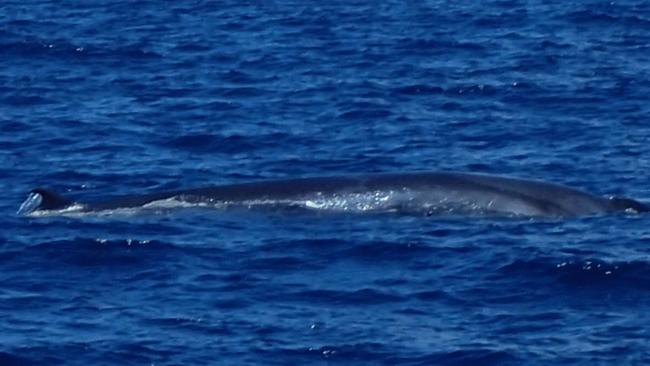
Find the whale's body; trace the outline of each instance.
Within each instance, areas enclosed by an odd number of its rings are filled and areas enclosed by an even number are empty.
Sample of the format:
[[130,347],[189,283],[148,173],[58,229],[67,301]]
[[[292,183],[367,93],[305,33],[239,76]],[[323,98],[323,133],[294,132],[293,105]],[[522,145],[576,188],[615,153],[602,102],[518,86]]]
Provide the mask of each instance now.
[[374,174],[347,176],[288,179],[236,184],[126,196],[91,202],[79,202],[65,198],[45,189],[39,188],[32,190],[29,197],[21,207],[18,213],[27,214],[50,212],[71,212],[78,213],[108,211],[122,209],[159,207],[160,202],[219,207],[257,207],[294,208],[340,212],[389,212],[483,214],[519,216],[564,217],[601,214],[620,211],[643,212],[650,210],[648,206],[632,199],[600,197],[580,190],[557,184],[525,179],[489,175],[446,172],[416,172],[400,174]]

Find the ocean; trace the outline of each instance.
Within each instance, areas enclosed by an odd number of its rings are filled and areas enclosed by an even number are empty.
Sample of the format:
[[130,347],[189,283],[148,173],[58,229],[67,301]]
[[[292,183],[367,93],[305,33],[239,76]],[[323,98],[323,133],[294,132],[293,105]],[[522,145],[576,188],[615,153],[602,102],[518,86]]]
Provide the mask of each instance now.
[[196,208],[110,215],[23,217],[15,214],[31,188],[45,186],[75,198],[86,199],[270,179],[428,170],[512,175],[565,184],[602,195],[621,195],[649,201],[648,176],[650,169],[650,3],[634,0],[565,2],[523,1],[243,1],[5,0],[0,11],[0,365],[650,365],[650,232],[647,215],[620,214],[560,219],[374,214],[330,214]]

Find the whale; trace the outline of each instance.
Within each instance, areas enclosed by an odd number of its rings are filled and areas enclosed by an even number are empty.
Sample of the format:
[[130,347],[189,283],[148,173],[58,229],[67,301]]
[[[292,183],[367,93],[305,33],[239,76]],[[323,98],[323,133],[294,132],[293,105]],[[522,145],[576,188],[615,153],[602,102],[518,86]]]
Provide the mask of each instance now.
[[32,189],[18,211],[18,215],[33,216],[41,214],[56,214],[112,212],[123,210],[159,210],[164,208],[193,206],[223,208],[266,208],[308,210],[326,212],[391,212],[433,215],[441,214],[486,215],[525,217],[569,217],[597,215],[619,212],[638,213],[650,211],[650,205],[630,198],[600,196],[569,186],[537,180],[495,175],[458,172],[408,172],[404,173],[383,173],[267,180],[120,196],[88,201],[69,198],[46,188]]

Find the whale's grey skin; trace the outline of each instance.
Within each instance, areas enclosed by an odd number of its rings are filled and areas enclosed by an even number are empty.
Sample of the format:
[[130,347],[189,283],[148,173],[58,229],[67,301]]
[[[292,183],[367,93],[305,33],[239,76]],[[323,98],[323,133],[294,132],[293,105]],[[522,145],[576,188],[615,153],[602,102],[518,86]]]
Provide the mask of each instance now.
[[632,199],[600,197],[580,190],[557,184],[533,180],[490,175],[446,172],[416,172],[397,174],[374,174],[350,176],[288,179],[224,185],[200,188],[119,197],[95,202],[77,202],[58,195],[46,189],[38,188],[31,191],[32,197],[38,198],[38,205],[21,214],[28,214],[41,211],[71,209],[75,212],[89,212],[142,207],[155,202],[171,199],[190,204],[207,204],[225,206],[243,205],[249,207],[256,205],[283,206],[295,206],[336,211],[396,211],[436,213],[440,212],[473,213],[520,216],[565,217],[602,214],[619,211],[645,212],[650,210],[648,206]]

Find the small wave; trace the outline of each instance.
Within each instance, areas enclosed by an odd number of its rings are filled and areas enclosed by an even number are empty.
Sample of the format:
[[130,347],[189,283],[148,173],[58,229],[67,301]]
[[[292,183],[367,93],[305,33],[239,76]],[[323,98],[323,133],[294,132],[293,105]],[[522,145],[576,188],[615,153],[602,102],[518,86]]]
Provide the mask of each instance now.
[[425,96],[438,95],[443,93],[444,89],[440,87],[436,86],[432,86],[424,84],[413,84],[394,88],[393,90],[395,93],[410,96],[415,96],[420,95]]
[[22,107],[56,103],[57,101],[50,99],[45,98],[40,95],[10,95],[1,99],[0,102],[4,103],[11,106],[18,107]]
[[266,94],[270,94],[269,91],[260,88],[250,87],[230,87],[228,88],[222,88],[219,92],[222,96],[229,98],[237,98],[256,97],[261,96]]
[[516,260],[498,270],[500,274],[509,278],[517,277],[526,281],[545,281],[552,280],[569,287],[583,289],[596,289],[601,288],[609,290],[618,290],[633,289],[650,290],[650,263],[645,261],[611,262],[595,259],[568,259],[560,260],[547,258],[528,260]]
[[[4,366],[28,366],[42,364],[31,359],[25,358],[21,355],[17,355],[10,353],[4,352],[0,352],[0,364]],[[42,363],[45,364],[47,363]]]
[[351,244],[349,247],[334,253],[332,257],[339,258],[343,258],[372,263],[396,261],[401,262],[410,262],[431,255],[434,249],[428,246],[413,242],[411,243],[391,242],[374,241],[376,242],[370,242],[358,244]]
[[325,303],[339,305],[381,304],[406,301],[404,297],[386,292],[368,288],[352,291],[328,290],[318,289],[320,290],[308,290],[285,294],[284,297],[289,301],[302,301],[310,303]]
[[70,265],[84,267],[100,265],[117,266],[133,266],[137,268],[144,263],[157,263],[166,258],[172,258],[179,248],[175,245],[167,242],[132,239],[75,238],[71,239],[35,244],[22,250],[22,265],[31,265],[32,261],[39,263],[46,263],[50,266]]
[[356,109],[343,112],[338,116],[341,118],[347,120],[355,120],[382,119],[387,118],[393,113],[387,109],[368,109],[362,110]]
[[470,51],[474,52],[479,51],[485,51],[486,47],[481,43],[450,40],[446,40],[422,38],[402,38],[397,44],[399,49],[403,52],[415,54],[426,54],[438,52],[461,51]]
[[[196,134],[190,134],[174,138],[163,143],[171,148],[196,152],[205,152],[231,154],[246,152],[262,149],[278,141],[285,141],[291,137],[283,133],[274,133],[263,135],[248,136],[244,135],[236,134],[226,136],[222,135],[205,133],[198,133]],[[268,140],[268,144],[260,142]]]
[[179,317],[169,318],[171,317],[159,317],[142,321],[142,323],[160,328],[171,329],[175,331],[180,330],[208,336],[234,336],[234,332],[225,324],[215,323],[213,321],[205,320],[199,317],[195,318]]
[[301,270],[301,271],[320,268],[313,263],[294,256],[278,256],[272,257],[256,258],[242,263],[247,269],[256,270],[262,270],[280,272]]
[[634,10],[626,11],[622,9],[617,9],[620,11],[612,12],[612,9],[603,8],[599,9],[595,8],[590,8],[588,9],[584,9],[572,11],[566,15],[568,19],[578,24],[593,25],[599,25],[601,24],[610,26],[613,24],[617,24],[622,26],[641,27],[647,28],[650,24],[650,20],[639,16]]
[[161,55],[153,51],[147,49],[137,44],[129,44],[116,46],[96,45],[78,45],[64,39],[49,40],[41,39],[27,39],[25,40],[0,43],[0,47],[6,52],[14,57],[36,58],[71,59],[120,60],[139,60],[156,59],[161,57]]
[[436,352],[428,354],[420,354],[403,350],[396,350],[389,344],[370,342],[356,343],[290,349],[259,349],[254,351],[268,359],[276,360],[276,364],[285,364],[290,363],[303,364],[312,363],[317,360],[355,365],[360,364],[394,365],[398,364],[415,365],[442,365],[446,366],[485,365],[514,365],[522,362],[515,355],[507,351],[468,347],[467,349]]

